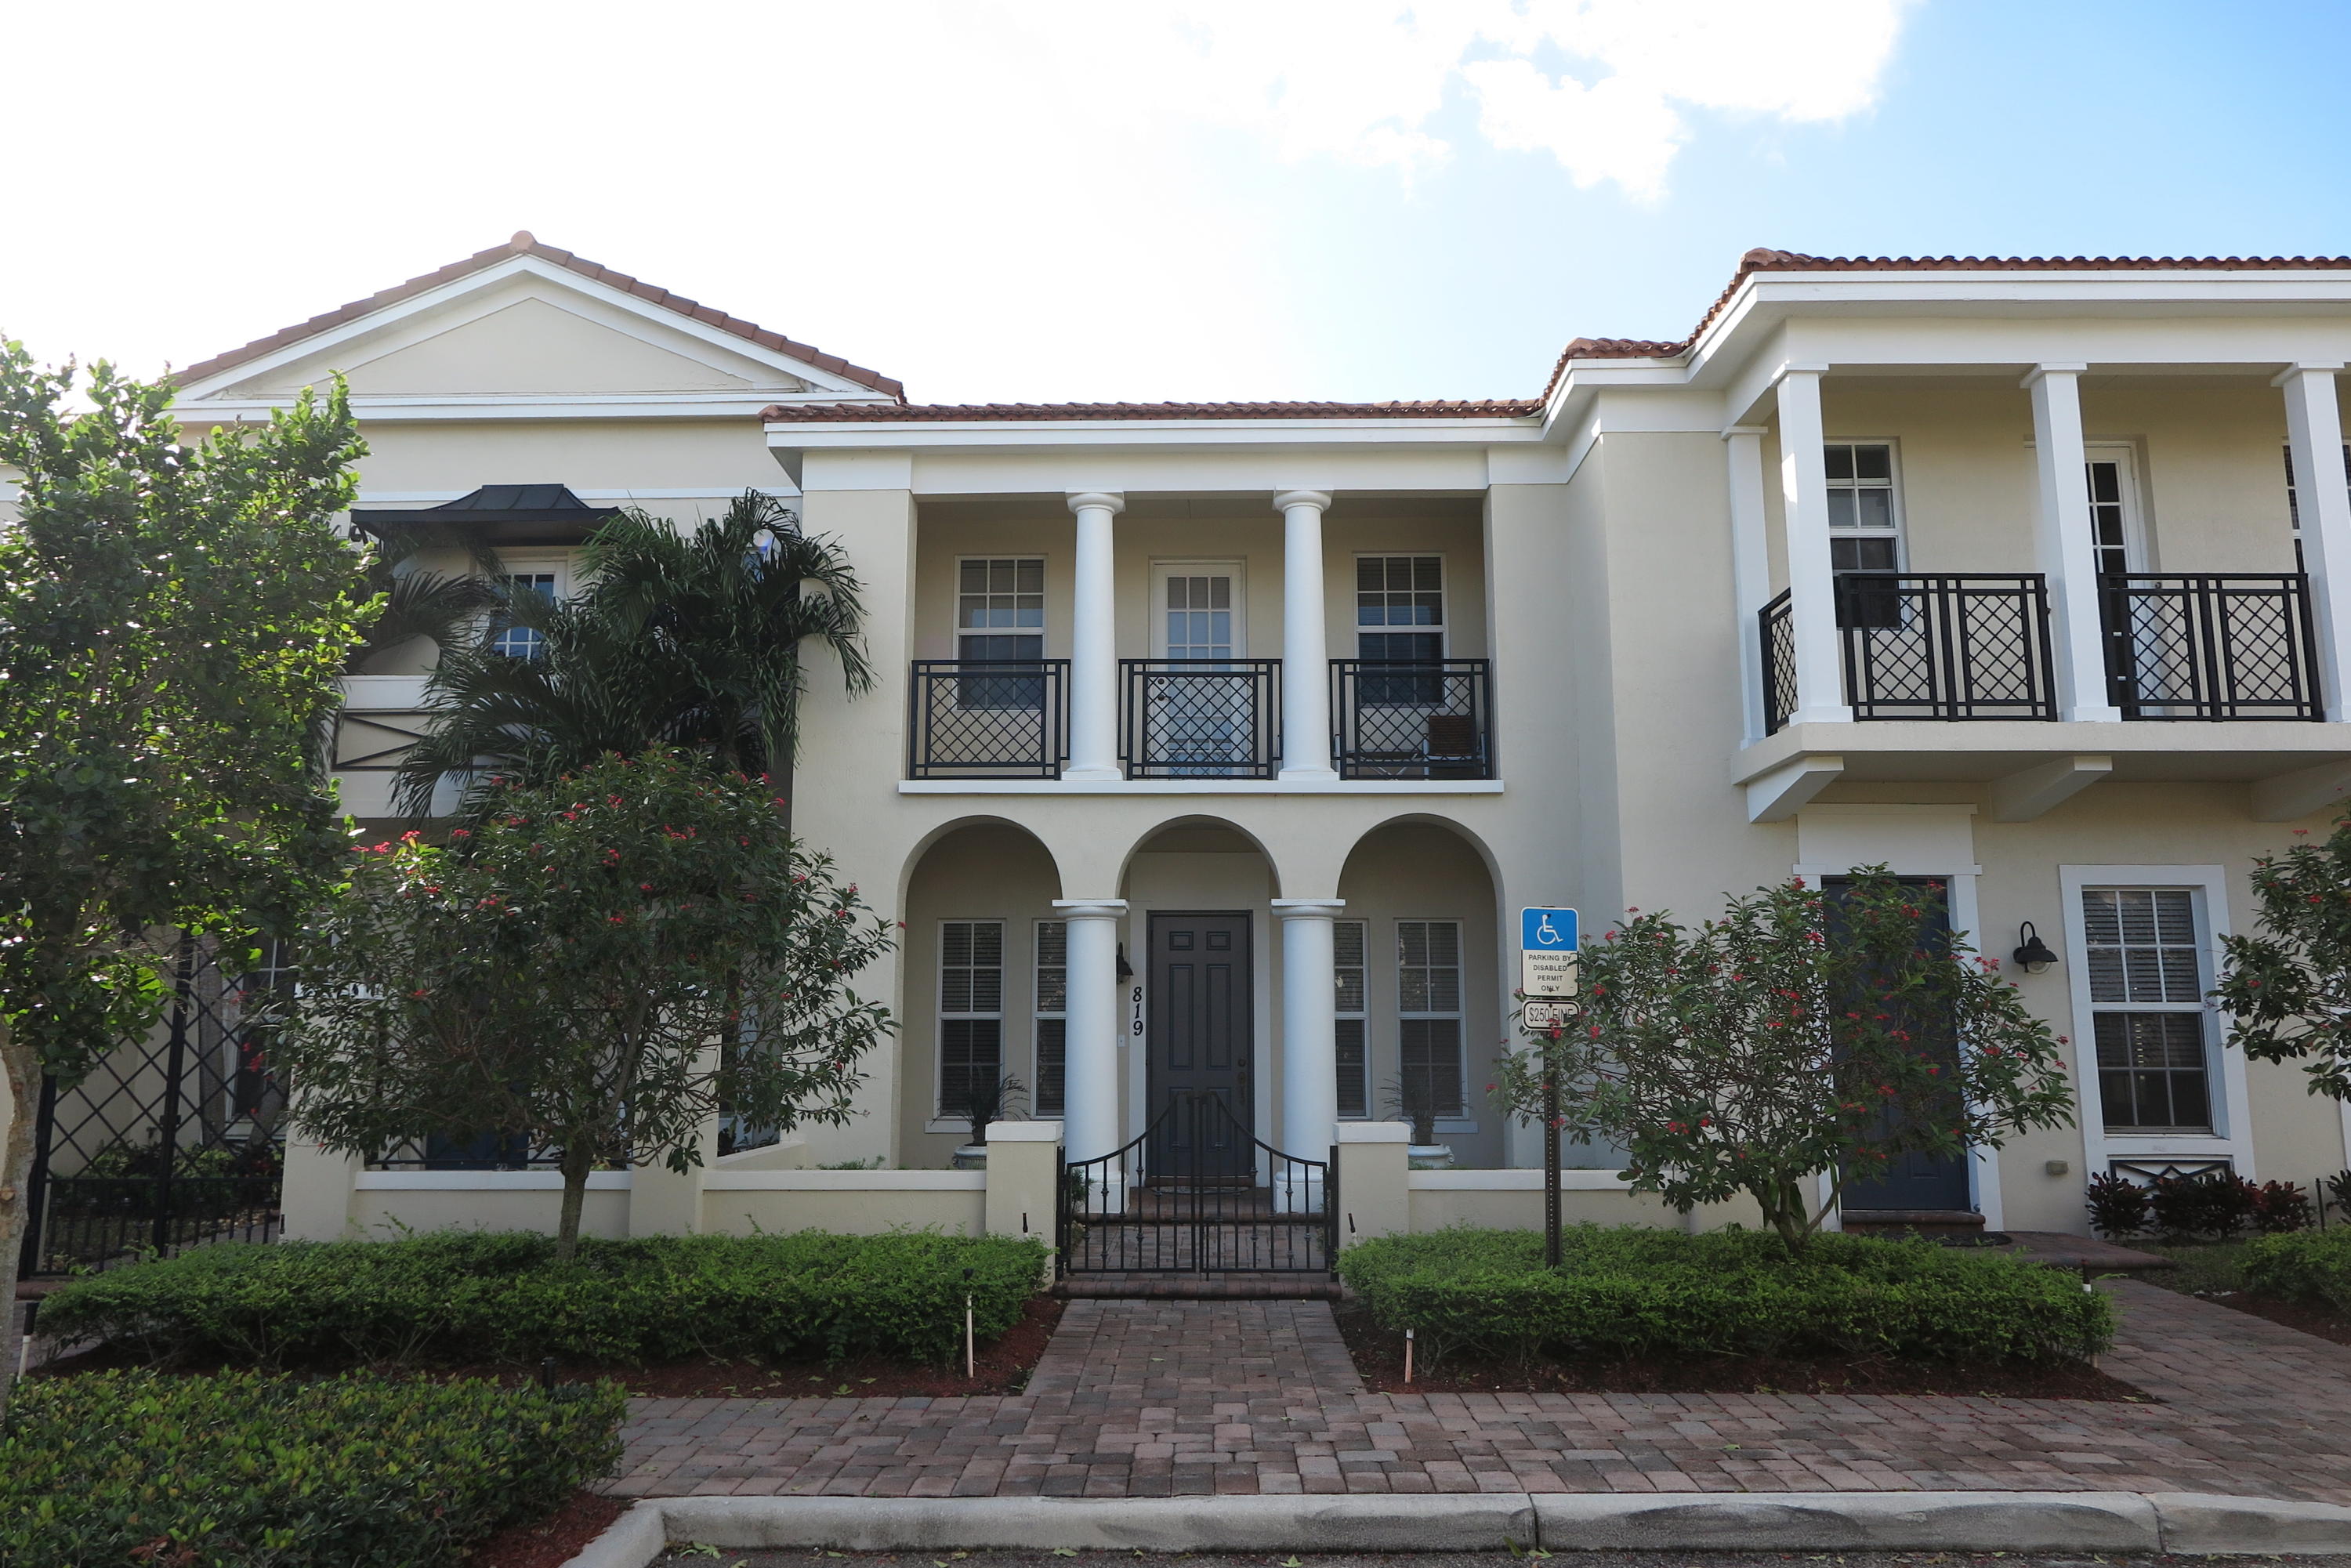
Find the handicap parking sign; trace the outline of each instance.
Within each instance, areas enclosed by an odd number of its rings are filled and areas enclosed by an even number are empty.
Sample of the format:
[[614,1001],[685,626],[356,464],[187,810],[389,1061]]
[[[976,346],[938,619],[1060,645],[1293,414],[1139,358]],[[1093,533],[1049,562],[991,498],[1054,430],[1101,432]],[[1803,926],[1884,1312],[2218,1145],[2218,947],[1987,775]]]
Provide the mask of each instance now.
[[1521,914],[1521,993],[1529,998],[1560,999],[1576,996],[1578,982],[1577,953],[1579,935],[1577,912],[1570,907],[1541,906],[1523,908]]
[[1521,912],[1521,948],[1529,952],[1574,952],[1579,946],[1578,914],[1575,909],[1552,906],[1524,907]]

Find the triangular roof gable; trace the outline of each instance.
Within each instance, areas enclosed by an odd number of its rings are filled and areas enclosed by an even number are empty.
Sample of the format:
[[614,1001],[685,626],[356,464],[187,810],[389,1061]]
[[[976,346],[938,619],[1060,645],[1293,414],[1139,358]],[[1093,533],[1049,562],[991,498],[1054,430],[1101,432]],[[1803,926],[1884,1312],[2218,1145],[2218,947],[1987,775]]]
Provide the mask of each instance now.
[[[449,337],[487,338],[470,346],[496,357],[512,343],[560,343],[569,357],[600,360],[603,373],[633,391],[760,391],[771,387],[855,400],[904,398],[902,383],[787,337],[539,242],[525,231],[507,243],[193,365],[179,373],[183,402],[265,394],[318,381],[331,368],[350,371],[358,392],[363,379],[380,381],[385,392],[509,391],[533,393],[559,389],[535,383],[496,388],[423,383],[450,379]],[[362,365],[377,367],[373,377],[361,377]]]

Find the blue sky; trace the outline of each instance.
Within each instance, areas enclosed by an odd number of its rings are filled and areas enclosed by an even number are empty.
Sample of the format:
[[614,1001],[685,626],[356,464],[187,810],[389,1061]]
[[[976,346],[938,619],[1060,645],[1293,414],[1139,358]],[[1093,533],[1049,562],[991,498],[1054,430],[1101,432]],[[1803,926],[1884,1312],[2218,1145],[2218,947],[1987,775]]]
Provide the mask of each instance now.
[[498,0],[329,8],[265,1],[201,15],[145,0],[126,7],[47,7],[11,23],[16,124],[38,126],[52,163],[0,216],[0,329],[47,356],[107,354],[142,371],[198,359],[492,244],[517,227],[903,378],[922,401],[1525,395],[1572,335],[1680,336],[1752,245],[1838,254],[2351,254],[2346,95],[2351,5],[1871,0],[870,0],[866,5],[677,3],[661,10]]

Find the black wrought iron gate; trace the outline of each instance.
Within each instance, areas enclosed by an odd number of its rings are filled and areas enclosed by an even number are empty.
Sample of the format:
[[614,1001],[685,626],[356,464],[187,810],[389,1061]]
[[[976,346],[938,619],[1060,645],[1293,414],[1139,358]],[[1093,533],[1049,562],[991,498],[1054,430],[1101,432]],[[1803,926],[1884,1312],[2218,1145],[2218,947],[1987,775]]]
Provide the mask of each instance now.
[[1329,1272],[1338,1250],[1335,1149],[1329,1159],[1312,1160],[1284,1153],[1255,1138],[1215,1092],[1176,1095],[1142,1135],[1111,1155],[1062,1166],[1056,1229],[1062,1274],[1120,1272]]
[[266,1062],[262,1019],[285,977],[272,960],[256,971],[223,967],[215,944],[191,937],[180,945],[172,1003],[163,1022],[148,1035],[120,1044],[82,1082],[68,1089],[45,1081],[36,1113],[36,1150],[20,1267],[26,1275],[58,1275],[220,1239],[270,1239],[278,1220],[284,1096]]

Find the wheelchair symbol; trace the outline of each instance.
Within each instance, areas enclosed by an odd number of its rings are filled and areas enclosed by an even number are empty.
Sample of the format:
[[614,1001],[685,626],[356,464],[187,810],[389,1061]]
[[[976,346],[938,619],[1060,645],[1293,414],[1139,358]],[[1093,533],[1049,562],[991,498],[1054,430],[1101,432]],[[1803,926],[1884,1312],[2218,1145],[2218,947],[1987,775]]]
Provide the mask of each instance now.
[[1550,915],[1546,912],[1540,918],[1534,935],[1536,943],[1541,946],[1554,946],[1562,944],[1566,939],[1552,923]]

